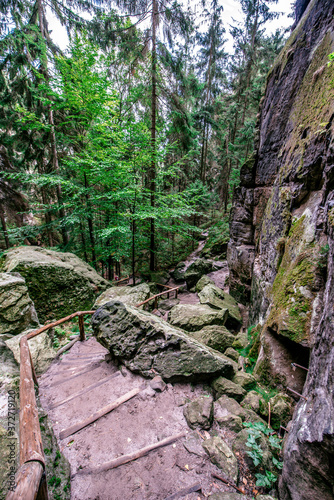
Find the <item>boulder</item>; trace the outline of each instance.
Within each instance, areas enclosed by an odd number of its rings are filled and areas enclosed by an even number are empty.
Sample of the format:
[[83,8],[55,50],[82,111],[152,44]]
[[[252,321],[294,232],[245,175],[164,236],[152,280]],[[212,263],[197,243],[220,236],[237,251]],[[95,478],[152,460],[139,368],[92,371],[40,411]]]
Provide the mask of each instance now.
[[214,285],[214,281],[206,275],[205,275],[200,278],[200,279],[196,284],[195,289],[197,293],[201,292],[206,285],[210,285],[208,284]]
[[187,421],[188,425],[191,429],[199,428],[204,429],[208,429],[211,427],[213,419],[213,399],[211,395],[203,395],[188,404],[184,409],[184,415]]
[[[249,433],[248,429],[242,429],[236,436],[233,442],[232,447],[234,453],[239,453],[244,459],[249,469],[255,470],[253,459],[248,455],[247,451],[251,451],[251,448],[247,447],[246,443],[248,439]],[[269,444],[267,439],[261,434],[259,438],[256,441],[260,447],[262,451],[263,455],[262,462],[264,469],[271,470],[273,466],[272,461],[272,454],[270,450]]]
[[219,325],[224,326],[228,316],[228,309],[213,309],[208,306],[199,304],[180,304],[173,307],[169,314],[169,322],[173,325],[186,331],[193,332],[200,330],[204,327],[210,325]]
[[264,422],[256,413],[251,410],[246,409],[241,407],[239,403],[235,399],[231,398],[226,395],[222,395],[214,404],[214,419],[219,422],[220,419],[231,415],[234,416],[240,417],[242,421],[249,422]]
[[97,299],[94,304],[93,308],[96,309],[100,307],[104,304],[113,300],[118,300],[128,305],[135,306],[140,303],[144,301],[150,297],[150,289],[149,284],[143,283],[132,287],[125,286],[121,287],[113,287],[109,288],[102,293]]
[[264,401],[261,395],[255,391],[253,390],[249,392],[248,393],[244,399],[242,400],[241,405],[243,408],[251,410],[258,414],[260,413],[260,408],[264,408]]
[[239,385],[244,389],[247,391],[253,389],[256,385],[256,381],[254,377],[250,374],[242,371],[238,371],[235,375],[233,379],[234,383]]
[[245,331],[241,330],[236,336],[233,344],[233,348],[235,349],[239,349],[241,350],[247,347],[249,343],[248,338],[247,331]]
[[216,395],[217,399],[224,395],[224,394],[240,402],[246,395],[246,391],[242,387],[227,379],[223,377],[220,377],[212,382],[212,387]]
[[223,417],[221,417],[217,418],[216,421],[221,428],[230,430],[231,431],[236,433],[240,432],[243,428],[243,424],[242,419],[238,416],[231,414],[228,415]]
[[185,277],[186,265],[184,262],[181,262],[177,264],[176,268],[172,271],[170,273],[171,277],[173,278],[176,283],[180,283],[185,281]]
[[205,304],[215,309],[223,309],[227,308],[229,312],[229,321],[233,327],[233,329],[239,329],[242,323],[242,319],[237,302],[228,294],[213,284],[207,284],[198,294],[201,304]]
[[15,335],[20,333],[29,327],[33,328],[39,325],[36,311],[33,303],[29,295],[27,287],[24,278],[19,275],[19,273],[0,273],[0,335],[6,334]]
[[170,311],[174,306],[179,304],[180,302],[180,300],[175,298],[171,298],[173,299],[160,300],[159,305],[159,309],[165,312]]
[[[292,417],[293,411],[294,406],[293,401],[287,394],[279,393],[269,400],[271,413],[271,425],[274,429],[279,430],[281,425],[286,427],[286,426]],[[260,412],[264,417],[268,417],[269,413],[269,407],[267,403],[261,402],[260,405]]]
[[230,492],[217,492],[210,495],[209,495],[208,499],[211,500],[241,500],[245,498],[244,495],[236,493]]
[[185,332],[172,326],[161,319],[147,312],[122,303],[118,301],[114,301],[105,304],[95,312],[92,318],[92,327],[97,340],[128,368],[134,372],[139,373],[146,377],[152,377],[158,373],[164,380],[172,381],[179,380],[191,380],[210,379],[222,375],[231,378],[234,374],[235,369],[232,361],[215,351],[205,346],[188,336]]
[[203,441],[202,446],[209,456],[212,463],[216,465],[224,471],[224,475],[233,482],[237,484],[238,476],[238,467],[237,460],[232,451],[225,442],[219,436],[215,436]]
[[90,310],[97,295],[110,286],[109,282],[104,279],[91,267],[72,253],[63,253],[31,246],[10,249],[6,254],[3,265],[3,270],[7,272],[19,272],[25,280],[31,298],[35,305],[40,321],[45,322],[46,319],[63,317],[79,310]]
[[212,262],[202,259],[198,259],[190,265],[187,269],[184,275],[187,285],[187,289],[192,289],[197,283],[202,276],[211,272],[213,268]]
[[223,353],[226,349],[227,346],[231,346],[233,344],[235,337],[223,326],[213,325],[208,326],[204,326],[201,330],[188,333],[195,339],[211,348]]
[[[41,374],[46,371],[49,366],[54,358],[56,354],[56,350],[52,346],[52,341],[47,332],[42,332],[41,334],[33,338],[28,341],[32,359],[35,370],[37,375]],[[10,339],[5,341],[6,346],[12,351],[16,361],[19,365],[20,361],[20,342],[21,338],[29,333],[29,330],[28,330],[18,335],[14,336]]]
[[240,356],[239,352],[234,349],[235,348],[229,347],[229,348],[228,347],[224,353],[224,354],[229,357],[236,362],[238,362]]

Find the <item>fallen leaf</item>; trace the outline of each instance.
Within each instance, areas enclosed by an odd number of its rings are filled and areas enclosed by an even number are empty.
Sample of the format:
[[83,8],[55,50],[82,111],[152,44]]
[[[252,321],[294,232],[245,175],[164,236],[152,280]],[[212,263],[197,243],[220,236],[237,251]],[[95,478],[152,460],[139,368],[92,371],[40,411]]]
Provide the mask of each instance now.
[[171,446],[174,448],[176,448],[176,444],[175,443]]
[[204,436],[205,434],[206,439],[210,439],[211,438],[210,434],[206,431],[204,431]]
[[185,469],[189,471],[189,467],[186,463],[185,468]]
[[256,495],[258,494],[258,490],[254,489],[253,490],[253,494]]
[[74,442],[74,440],[71,440],[66,446],[68,447],[72,445]]
[[243,478],[242,481],[246,486],[247,484],[247,479],[245,478]]
[[131,442],[131,438],[127,438],[127,441],[130,442]]

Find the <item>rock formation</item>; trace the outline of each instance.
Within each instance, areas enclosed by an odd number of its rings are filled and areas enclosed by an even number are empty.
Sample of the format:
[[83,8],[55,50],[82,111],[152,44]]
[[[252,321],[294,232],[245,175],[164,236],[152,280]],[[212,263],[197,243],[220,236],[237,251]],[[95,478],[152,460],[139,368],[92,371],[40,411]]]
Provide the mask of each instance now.
[[190,337],[180,329],[174,327],[152,314],[124,304],[118,301],[112,301],[104,305],[96,311],[92,318],[92,325],[96,338],[102,345],[110,350],[111,354],[132,371],[151,378],[158,374],[164,379],[169,381],[182,380],[187,381],[209,379],[222,375],[229,378],[233,377],[235,370],[235,364],[232,360],[205,346]]
[[[230,293],[239,301],[250,302],[250,324],[262,324],[260,353],[255,372],[259,377],[284,386],[296,386],[306,399],[301,399],[294,414],[293,423],[285,448],[285,460],[280,489],[280,499],[333,499],[333,487],[334,429],[333,425],[334,405],[333,396],[334,348],[333,307],[334,155],[334,65],[328,65],[328,55],[334,51],[334,5],[332,0],[297,0],[295,28],[268,76],[266,93],[260,110],[257,149],[253,159],[242,166],[240,187],[236,190],[231,217],[231,239],[228,246],[228,256],[230,272]],[[296,362],[310,369],[303,389],[306,372],[298,368],[294,373],[290,362]]]
[[6,254],[2,267],[5,272],[19,272],[25,279],[29,294],[35,305],[40,321],[52,318],[60,318],[79,310],[91,309],[97,295],[110,286],[94,269],[73,254],[57,252],[38,247],[22,247],[12,248]]

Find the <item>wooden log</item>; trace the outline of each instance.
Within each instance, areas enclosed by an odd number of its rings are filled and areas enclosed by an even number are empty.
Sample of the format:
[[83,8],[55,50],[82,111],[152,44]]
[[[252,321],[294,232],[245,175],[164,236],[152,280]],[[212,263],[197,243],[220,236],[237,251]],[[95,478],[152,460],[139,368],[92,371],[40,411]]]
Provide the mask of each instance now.
[[55,359],[59,357],[62,354],[71,348],[76,342],[80,340],[80,337],[78,337],[76,338],[67,344],[57,351],[55,358]]
[[[43,465],[39,462],[35,461],[31,461],[21,465],[16,475],[15,481],[16,485],[15,491],[9,491],[6,497],[6,500],[34,500],[36,499],[42,477],[44,472]],[[44,496],[43,500],[49,498]]]
[[55,387],[62,384],[72,380],[88,372],[93,372],[91,371],[95,370],[100,367],[101,362],[99,360],[96,364],[98,365],[96,366],[94,366],[94,364],[87,368],[70,376],[66,376],[66,378],[64,378],[55,382],[50,383],[49,386],[50,387]]
[[62,405],[69,402],[78,397],[94,389],[120,375],[122,373],[118,371],[118,372],[106,377],[99,381],[94,384],[91,384],[91,385],[72,395],[60,401],[54,403],[49,406],[49,410]]
[[83,315],[79,315],[78,318],[79,327],[80,335],[80,341],[85,341],[86,337],[85,338],[84,323]]
[[39,422],[32,371],[30,360],[27,336],[23,336],[20,342],[20,417],[19,421],[20,429],[20,465],[28,461],[39,461],[45,467],[44,454]]
[[66,429],[63,429],[60,433],[60,439],[63,439],[79,431],[97,420],[118,407],[122,404],[136,396],[141,390],[140,388],[135,388],[129,392],[119,398],[113,402],[104,407],[87,418],[81,421],[74,424]]
[[27,337],[28,340],[32,338],[49,329],[59,325],[72,319],[80,315],[93,314],[95,313],[95,309],[94,311],[79,311],[74,313],[55,322],[48,324],[47,324],[40,328],[28,334]]
[[155,450],[160,448],[171,444],[185,436],[188,433],[184,432],[178,434],[164,439],[154,444],[145,447],[132,453],[125,455],[119,457],[110,461],[95,467],[89,467],[78,470],[77,474],[97,473],[105,471],[110,469],[115,468],[142,457],[151,451]]
[[196,492],[201,490],[201,484],[199,483],[197,483],[192,486],[184,488],[165,498],[165,500],[173,500],[187,495],[191,493]]

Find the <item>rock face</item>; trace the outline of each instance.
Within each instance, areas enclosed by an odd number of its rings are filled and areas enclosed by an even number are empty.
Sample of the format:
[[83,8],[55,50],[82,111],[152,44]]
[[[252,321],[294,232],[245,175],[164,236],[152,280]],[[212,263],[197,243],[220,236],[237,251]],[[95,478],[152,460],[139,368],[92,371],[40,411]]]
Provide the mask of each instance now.
[[15,335],[20,333],[30,327],[38,326],[38,320],[36,311],[33,303],[29,295],[25,280],[17,273],[0,273],[0,334],[6,334]]
[[220,375],[229,378],[233,377],[235,369],[232,361],[194,340],[181,330],[174,327],[157,317],[145,311],[114,301],[106,304],[96,311],[92,319],[94,334],[102,345],[110,350],[111,354],[118,359],[132,371],[151,378],[157,373],[164,379],[169,381],[182,380],[200,380],[214,378]]
[[144,301],[150,297],[150,288],[148,284],[144,283],[133,287],[113,287],[109,288],[100,295],[95,302],[93,308],[96,309],[100,307],[104,304],[113,300],[119,300],[124,303],[129,305],[134,306]]
[[110,286],[108,282],[98,275],[94,269],[73,254],[57,252],[36,247],[20,247],[7,251],[3,265],[3,270],[7,272],[19,272],[25,279],[29,294],[35,305],[40,321],[52,318],[60,318],[79,310],[86,310],[91,308],[97,295]]
[[278,375],[283,386],[294,382],[302,392],[303,380],[302,370],[293,372],[291,365],[293,361],[310,368],[302,394],[308,399],[301,399],[294,413],[293,422],[285,447],[284,466],[280,488],[280,500],[313,500],[333,498],[334,471],[332,465],[334,458],[333,396],[334,348],[333,308],[334,290],[333,243],[334,231],[334,64],[328,66],[328,55],[334,51],[334,5],[332,0],[297,0],[295,28],[268,76],[266,94],[260,111],[258,140],[255,157],[241,168],[241,183],[235,194],[231,219],[231,238],[228,248],[230,275],[230,292],[238,301],[251,302],[250,324],[262,324],[260,357],[255,371],[260,377],[277,382]]

